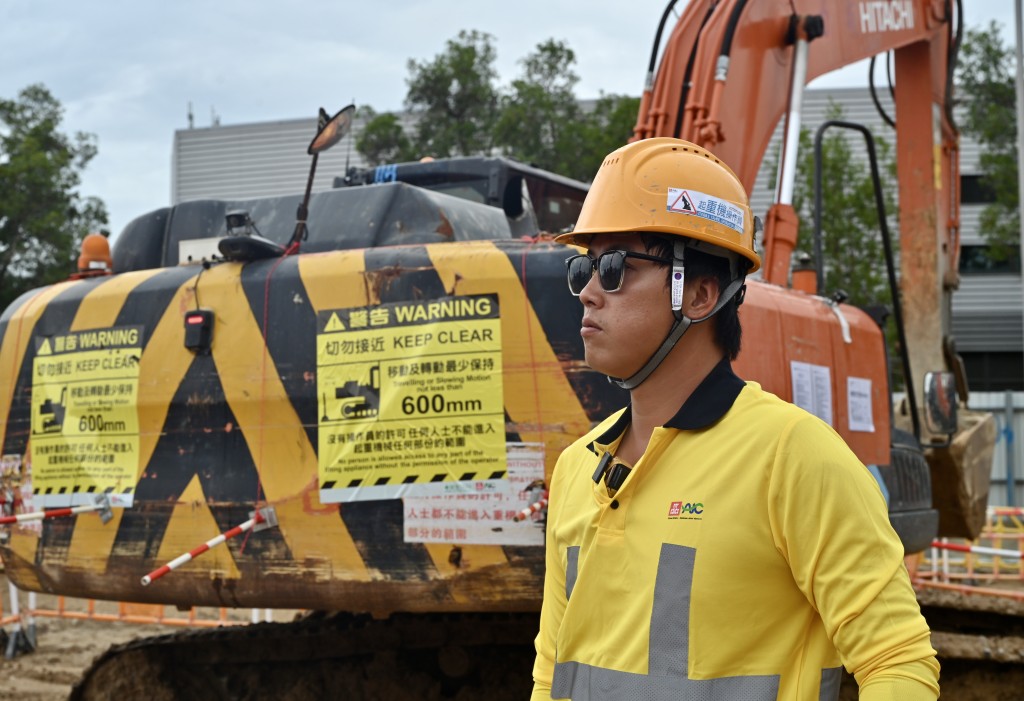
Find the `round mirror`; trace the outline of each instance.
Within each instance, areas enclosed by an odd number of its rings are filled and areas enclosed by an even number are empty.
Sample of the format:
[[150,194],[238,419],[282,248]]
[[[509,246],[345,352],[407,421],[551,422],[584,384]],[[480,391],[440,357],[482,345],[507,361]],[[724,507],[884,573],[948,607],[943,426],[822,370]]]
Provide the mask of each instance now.
[[957,431],[957,405],[956,382],[953,373],[945,372],[928,372],[925,376],[924,384],[925,418],[928,429],[934,433],[951,435]]
[[327,150],[333,146],[350,132],[355,111],[355,105],[351,104],[341,110],[329,119],[326,119],[326,113],[321,107],[320,122],[317,134],[311,142],[307,150],[309,155],[314,155]]

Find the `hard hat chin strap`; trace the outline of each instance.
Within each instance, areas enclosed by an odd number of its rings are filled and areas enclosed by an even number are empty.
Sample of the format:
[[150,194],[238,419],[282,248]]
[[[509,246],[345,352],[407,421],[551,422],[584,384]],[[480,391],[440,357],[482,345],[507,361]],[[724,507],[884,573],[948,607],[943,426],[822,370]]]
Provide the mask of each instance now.
[[[681,245],[677,243],[674,255],[672,278],[672,305],[676,320],[666,337],[656,351],[637,373],[625,379],[619,379],[608,376],[609,381],[626,390],[634,389],[649,377],[676,345],[692,324],[704,322],[716,314],[738,293],[742,294],[745,289],[745,275],[736,278],[725,288],[711,312],[699,319],[691,319],[682,314],[682,287],[684,282]],[[678,295],[679,299],[678,308],[676,303],[677,291],[677,269],[678,271]]]

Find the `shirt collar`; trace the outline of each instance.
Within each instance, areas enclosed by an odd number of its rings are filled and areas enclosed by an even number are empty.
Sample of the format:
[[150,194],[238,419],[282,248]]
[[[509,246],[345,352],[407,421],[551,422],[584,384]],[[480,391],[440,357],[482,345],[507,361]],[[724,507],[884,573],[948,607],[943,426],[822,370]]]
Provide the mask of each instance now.
[[664,426],[684,430],[697,430],[705,428],[715,423],[723,417],[732,406],[745,385],[744,381],[734,374],[727,356],[720,361],[698,386],[674,416]]
[[[665,423],[665,427],[683,430],[699,430],[712,425],[722,418],[732,406],[745,385],[744,381],[734,374],[728,357],[724,357],[703,380],[671,419]],[[597,453],[598,447],[612,444],[625,430],[631,420],[631,407],[627,406],[618,419],[588,446]]]

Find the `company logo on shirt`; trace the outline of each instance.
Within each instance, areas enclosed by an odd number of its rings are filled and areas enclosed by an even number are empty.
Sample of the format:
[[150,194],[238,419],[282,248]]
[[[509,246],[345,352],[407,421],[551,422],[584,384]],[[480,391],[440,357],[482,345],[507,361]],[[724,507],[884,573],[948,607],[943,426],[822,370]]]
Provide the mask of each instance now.
[[675,501],[670,504],[668,515],[668,519],[693,520],[701,520],[704,509],[704,504],[700,502],[691,502]]

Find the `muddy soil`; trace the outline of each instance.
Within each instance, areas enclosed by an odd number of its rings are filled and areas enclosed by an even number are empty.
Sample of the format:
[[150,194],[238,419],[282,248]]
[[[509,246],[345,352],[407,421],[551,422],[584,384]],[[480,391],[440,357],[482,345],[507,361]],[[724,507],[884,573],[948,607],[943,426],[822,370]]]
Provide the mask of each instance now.
[[[4,649],[0,649],[0,701],[62,701],[67,698],[73,684],[91,664],[95,657],[114,645],[138,638],[180,631],[180,627],[170,626],[39,617],[34,620],[37,645],[35,652],[8,660],[4,656]],[[7,580],[0,569],[0,610],[9,615],[12,611]],[[53,610],[57,608],[57,597],[39,594],[37,608]],[[66,610],[83,612],[87,609],[84,601],[66,598]],[[116,613],[118,605],[108,602],[96,602],[97,613]],[[250,620],[251,611],[232,611],[231,619]],[[23,610],[28,604],[28,595],[23,592],[18,599]],[[168,607],[167,616],[182,617],[187,615]],[[9,635],[14,632],[14,626],[9,624],[1,628]],[[217,612],[206,611],[213,618]]]

